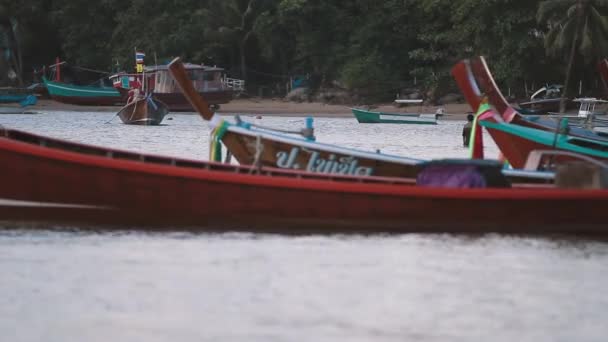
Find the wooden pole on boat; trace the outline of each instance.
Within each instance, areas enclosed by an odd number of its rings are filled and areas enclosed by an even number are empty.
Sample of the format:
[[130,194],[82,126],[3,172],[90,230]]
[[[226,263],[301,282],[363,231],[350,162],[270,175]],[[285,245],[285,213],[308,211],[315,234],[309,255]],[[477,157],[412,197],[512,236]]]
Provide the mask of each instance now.
[[212,112],[209,108],[209,104],[207,102],[195,89],[187,74],[185,69],[179,57],[176,57],[168,66],[170,72],[185,96],[196,111],[200,114],[202,118],[208,121],[215,115]]
[[59,57],[56,57],[56,61],[55,66],[56,64],[55,80],[56,82],[60,82],[61,81],[61,77],[60,72],[61,74],[60,67],[60,61]]

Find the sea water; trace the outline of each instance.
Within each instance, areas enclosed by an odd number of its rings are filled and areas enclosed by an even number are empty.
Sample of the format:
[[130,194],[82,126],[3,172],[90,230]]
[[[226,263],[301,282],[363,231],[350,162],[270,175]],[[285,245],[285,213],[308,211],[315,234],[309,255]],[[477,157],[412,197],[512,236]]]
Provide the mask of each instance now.
[[[193,234],[181,232],[148,233],[138,230],[115,232],[83,232],[72,226],[32,226],[6,223],[0,229],[0,341],[468,341],[605,341],[608,330],[606,319],[608,296],[603,295],[608,278],[608,246],[605,242],[555,237],[419,234],[356,236],[331,235],[291,236],[248,234]],[[123,125],[111,112],[47,112],[36,115],[0,115],[1,125],[80,142],[142,152],[197,159],[207,159],[209,128],[196,114],[169,114],[161,126],[144,127]],[[361,124],[350,118],[315,118],[315,131],[318,141],[424,159],[466,157],[468,152],[462,146],[461,129],[465,122],[447,121],[436,126]],[[265,116],[257,123],[289,130],[304,127],[304,118]],[[495,157],[497,149],[486,136],[486,155]]]

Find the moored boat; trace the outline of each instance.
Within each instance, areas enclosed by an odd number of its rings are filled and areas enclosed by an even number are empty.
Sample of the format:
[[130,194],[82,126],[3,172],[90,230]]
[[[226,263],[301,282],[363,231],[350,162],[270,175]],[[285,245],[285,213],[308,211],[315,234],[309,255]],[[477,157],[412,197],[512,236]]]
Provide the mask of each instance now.
[[[605,208],[608,203],[608,190],[585,190],[557,189],[550,185],[518,188],[455,188],[415,185],[415,179],[329,175],[262,167],[235,165],[143,154],[74,143],[11,129],[0,128],[0,159],[12,166],[0,169],[0,221],[55,222],[80,223],[83,230],[94,224],[108,224],[108,228],[125,227],[147,229],[186,229],[200,231],[257,231],[287,233],[336,233],[467,232],[607,234]],[[571,215],[571,203],[578,203],[577,215]]]
[[131,101],[120,110],[117,115],[119,116],[122,122],[126,124],[143,125],[159,125],[169,111],[167,105],[160,101],[155,99],[150,95],[144,95]]
[[[194,89],[189,81],[186,69],[182,67],[181,60],[177,58],[169,64],[169,69],[177,83],[182,89],[186,97],[204,120],[208,120],[212,131],[210,160],[221,161],[222,144],[226,146],[227,153],[243,165],[257,165],[287,169],[321,173],[364,176],[399,177],[417,177],[423,165],[426,161],[383,153],[359,150],[330,144],[320,143],[315,140],[311,117],[304,129],[288,132],[245,122],[237,116],[236,122],[232,123],[209,111],[209,105],[201,95]],[[504,170],[505,174],[512,182],[529,183],[547,183],[553,176],[543,173],[527,173],[515,170]],[[299,137],[285,133],[295,133],[304,137]]]
[[23,107],[36,104],[37,98],[30,89],[26,88],[2,87],[4,88],[0,88],[0,103],[17,103]]
[[[477,112],[482,103],[486,101],[498,111],[504,121],[522,126],[553,132],[559,129],[559,124],[556,120],[535,116],[527,116],[520,113],[519,109],[515,108],[507,101],[498,87],[489,69],[485,60],[481,55],[477,57],[463,60],[457,63],[452,69],[452,73],[462,93],[474,112]],[[591,140],[597,141],[601,143],[608,143],[608,138],[592,130],[581,127],[571,126],[568,132],[569,135]]]
[[125,96],[121,95],[115,88],[111,87],[89,86],[70,84],[61,82],[51,81],[43,77],[43,81],[50,96],[54,100],[64,103],[82,105],[121,105],[125,103]]
[[437,124],[436,114],[401,113],[389,113],[365,110],[364,109],[352,108],[352,112],[359,123],[382,123],[405,124],[428,124],[433,125]]
[[[143,67],[143,72],[134,74],[120,73],[110,76],[110,78],[115,88],[124,95],[131,89],[136,88],[145,88],[157,99],[166,104],[171,111],[192,111],[194,110],[190,104],[176,86],[174,81],[169,72],[166,65],[153,65]],[[244,90],[244,81],[227,78],[224,73],[224,69],[216,67],[188,63],[185,67],[187,68],[189,78],[196,90],[207,98],[210,105],[217,109],[219,105],[227,103],[231,101],[236,93]]]
[[[562,128],[554,132],[528,127],[506,122],[493,109],[489,109],[478,115],[478,123],[488,131],[504,156],[513,167],[518,168],[524,168],[527,160],[532,152],[536,150],[558,150],[570,152],[583,155],[597,160],[608,161],[608,143],[582,137],[573,136],[568,134],[568,126],[565,122]],[[564,163],[572,159],[568,154],[554,157],[553,163],[557,164]]]

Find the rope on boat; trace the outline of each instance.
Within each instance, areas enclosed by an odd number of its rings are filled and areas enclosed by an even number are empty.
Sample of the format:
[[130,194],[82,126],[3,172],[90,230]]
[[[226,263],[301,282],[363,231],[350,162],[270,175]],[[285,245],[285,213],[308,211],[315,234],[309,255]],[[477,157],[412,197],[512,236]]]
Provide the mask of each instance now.
[[[569,131],[569,126],[568,119],[564,117],[561,117],[556,126],[556,128],[552,145],[552,150],[557,150],[557,143],[558,137],[562,134],[567,135]],[[549,159],[547,167],[551,169],[554,162],[554,159],[555,155],[553,154],[552,153]]]
[[261,172],[261,160],[260,158],[264,149],[264,145],[262,143],[261,139],[261,135],[257,135],[256,138],[255,152],[254,159],[252,163],[252,167],[249,171],[250,175],[254,172],[258,174],[262,173]]

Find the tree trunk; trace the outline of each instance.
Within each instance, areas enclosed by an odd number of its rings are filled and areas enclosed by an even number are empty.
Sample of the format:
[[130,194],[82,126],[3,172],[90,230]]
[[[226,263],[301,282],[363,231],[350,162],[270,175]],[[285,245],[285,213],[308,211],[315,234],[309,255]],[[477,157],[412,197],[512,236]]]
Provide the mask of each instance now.
[[244,36],[241,41],[239,45],[240,59],[240,65],[241,73],[242,77],[245,82],[247,81],[246,60],[245,52],[246,48],[246,44],[251,35],[252,35],[253,31],[249,30]]
[[240,59],[240,66],[241,76],[244,81],[247,82],[246,66],[245,47],[245,40],[242,40],[239,47]]
[[571,75],[572,68],[574,61],[581,22],[582,12],[582,1],[580,0],[577,3],[577,15],[575,32],[572,43],[569,60],[566,72],[566,77],[564,83],[564,90],[561,96],[560,103],[560,114],[563,114],[565,111],[566,101],[568,93],[568,87]]

